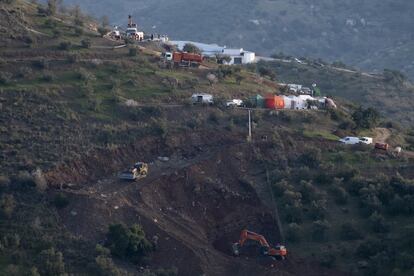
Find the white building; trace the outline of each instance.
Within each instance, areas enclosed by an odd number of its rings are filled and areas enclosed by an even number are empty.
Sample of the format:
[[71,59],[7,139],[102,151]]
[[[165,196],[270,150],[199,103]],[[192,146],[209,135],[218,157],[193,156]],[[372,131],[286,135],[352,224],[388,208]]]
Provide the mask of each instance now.
[[222,54],[224,56],[228,56],[232,59],[230,61],[225,64],[232,65],[237,65],[253,63],[255,62],[256,57],[254,52],[246,51],[245,52],[242,48],[240,49],[223,49]]
[[203,56],[211,57],[220,56],[228,56],[232,59],[226,64],[230,65],[237,64],[247,64],[255,62],[256,56],[254,52],[246,51],[241,48],[231,49],[215,44],[208,44],[189,41],[170,41],[169,44],[176,45],[179,50],[182,50],[185,44],[189,43],[194,45],[199,48],[202,52]]

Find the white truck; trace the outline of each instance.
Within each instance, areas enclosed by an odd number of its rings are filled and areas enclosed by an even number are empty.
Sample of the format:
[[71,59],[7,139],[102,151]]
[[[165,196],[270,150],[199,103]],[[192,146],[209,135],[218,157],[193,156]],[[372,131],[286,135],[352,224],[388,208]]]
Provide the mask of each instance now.
[[373,138],[367,137],[353,137],[347,136],[349,137],[345,137],[339,140],[339,142],[341,142],[345,144],[351,145],[358,144],[366,144],[368,145],[373,143]]

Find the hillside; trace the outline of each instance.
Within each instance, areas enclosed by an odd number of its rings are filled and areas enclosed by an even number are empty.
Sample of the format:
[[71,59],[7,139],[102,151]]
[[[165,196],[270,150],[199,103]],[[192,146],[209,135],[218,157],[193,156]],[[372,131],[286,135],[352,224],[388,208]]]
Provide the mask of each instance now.
[[380,72],[385,68],[402,71],[413,80],[414,76],[412,33],[414,2],[402,0],[371,0],[362,2],[355,0],[339,3],[331,0],[315,1],[302,0],[298,1],[272,1],[268,0],[250,1],[198,1],[196,6],[193,1],[183,0],[169,1],[155,0],[138,2],[126,0],[116,2],[108,1],[92,1],[64,0],[69,5],[78,4],[97,17],[106,15],[117,24],[125,25],[127,15],[132,13],[145,30],[168,34],[176,40],[191,40],[245,48],[267,56],[281,52],[299,57],[321,58],[330,62],[339,61],[370,71],[376,70]]
[[[102,36],[95,31],[97,23],[78,12],[56,13],[30,2],[18,0],[9,3],[0,2],[1,51],[0,56],[0,195],[0,275],[316,275],[411,275],[414,269],[413,200],[414,133],[409,127],[408,108],[401,113],[393,111],[386,101],[374,102],[372,96],[377,91],[386,91],[411,103],[410,84],[396,74],[375,76],[376,87],[371,75],[326,68],[275,61],[244,67],[224,67],[207,60],[200,68],[161,68],[159,56],[162,45],[155,43],[137,43],[125,45]],[[271,73],[259,75],[260,67],[275,70],[277,81],[300,81],[307,86],[316,75],[323,94],[332,94],[339,107],[335,110],[272,110],[261,108],[252,108],[252,141],[248,142],[248,111],[244,108],[227,108],[224,103],[229,99],[284,92]],[[272,246],[282,242],[288,249],[288,258],[281,262],[262,255],[256,243],[246,243],[240,257],[233,256],[231,249],[243,228],[263,234]],[[378,150],[369,145],[344,145],[337,142],[339,138],[348,135],[371,136],[376,140],[404,147],[401,155]],[[118,174],[138,161],[148,162],[149,173],[135,182],[120,181]],[[354,116],[361,101],[367,106],[379,107],[386,118],[361,118],[371,124],[369,128],[359,125]],[[211,93],[215,98],[215,105],[192,105],[189,99],[194,92]],[[215,83],[207,79],[209,73],[218,77]]]

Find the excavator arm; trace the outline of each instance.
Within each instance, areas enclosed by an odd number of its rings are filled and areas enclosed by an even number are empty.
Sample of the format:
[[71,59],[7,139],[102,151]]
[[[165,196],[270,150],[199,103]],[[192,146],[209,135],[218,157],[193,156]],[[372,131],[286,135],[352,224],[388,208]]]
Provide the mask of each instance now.
[[243,230],[240,235],[240,239],[237,243],[233,244],[233,254],[237,256],[240,254],[240,250],[241,248],[247,240],[251,240],[259,242],[263,250],[264,255],[273,257],[277,259],[285,259],[287,252],[285,246],[281,245],[277,245],[275,248],[271,247],[267,241],[264,236],[248,230]]

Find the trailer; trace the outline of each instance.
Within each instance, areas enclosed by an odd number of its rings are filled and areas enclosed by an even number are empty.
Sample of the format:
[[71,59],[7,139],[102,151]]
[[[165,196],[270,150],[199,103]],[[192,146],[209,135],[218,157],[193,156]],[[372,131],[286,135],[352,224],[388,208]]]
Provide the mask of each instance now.
[[183,52],[167,52],[162,55],[162,58],[165,62],[170,64],[177,68],[180,67],[193,67],[197,68],[202,64],[203,60],[203,56],[199,54]]

